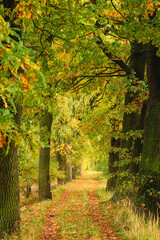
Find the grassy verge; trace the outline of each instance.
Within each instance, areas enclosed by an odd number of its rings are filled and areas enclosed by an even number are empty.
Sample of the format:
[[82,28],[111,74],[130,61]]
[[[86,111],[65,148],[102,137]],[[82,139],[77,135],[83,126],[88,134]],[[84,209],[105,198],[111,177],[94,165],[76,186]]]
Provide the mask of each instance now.
[[59,186],[53,193],[53,200],[45,200],[47,201],[38,202],[28,206],[24,206],[20,209],[21,213],[21,232],[20,236],[15,234],[10,235],[12,236],[7,236],[3,239],[6,240],[16,239],[21,240],[36,240],[40,237],[42,233],[41,234],[42,227],[44,223],[45,215],[49,210],[53,204],[57,203],[60,199],[62,194],[67,187],[68,186]]
[[160,236],[159,219],[154,219],[150,216],[148,221],[146,221],[143,215],[139,213],[136,209],[124,200],[118,205],[110,201],[109,200],[112,195],[112,193],[110,192],[106,193],[105,189],[103,186],[96,189],[96,195],[100,201],[100,209],[110,222],[114,230],[115,231],[119,232],[123,240],[159,240]]

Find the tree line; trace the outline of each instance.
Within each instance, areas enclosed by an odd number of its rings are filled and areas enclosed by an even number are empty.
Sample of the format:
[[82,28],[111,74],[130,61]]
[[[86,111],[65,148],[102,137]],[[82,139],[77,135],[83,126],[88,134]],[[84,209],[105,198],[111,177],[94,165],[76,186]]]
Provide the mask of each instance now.
[[22,148],[25,154],[38,148],[39,162],[39,200],[51,198],[50,179],[50,168],[52,155],[55,160],[53,168],[59,168],[59,182],[64,181],[63,173],[67,163],[69,172],[73,164],[73,176],[80,164],[84,153],[89,155],[91,151],[93,160],[99,159],[104,167],[108,157],[108,169],[109,175],[106,189],[115,191],[112,199],[116,201],[127,196],[138,206],[145,205],[145,208],[157,212],[160,200],[159,194],[160,122],[160,71],[159,30],[160,4],[153,0],[130,1],[126,0],[114,1],[53,1],[26,1],[4,0],[0,7],[0,17],[1,25],[0,32],[1,40],[0,59],[1,63],[0,68],[1,73],[0,92],[0,235],[20,230],[19,193],[19,158],[22,162]]

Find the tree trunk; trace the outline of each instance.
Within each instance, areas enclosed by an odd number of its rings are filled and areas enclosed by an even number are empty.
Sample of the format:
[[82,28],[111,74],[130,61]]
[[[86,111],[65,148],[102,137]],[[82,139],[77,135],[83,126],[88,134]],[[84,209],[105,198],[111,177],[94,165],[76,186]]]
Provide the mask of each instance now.
[[[8,142],[8,139],[5,139],[8,145],[1,148],[0,149],[0,239],[3,235],[3,233],[11,233],[15,231],[20,231],[20,222],[19,199],[19,170],[17,152],[17,146],[14,141]],[[16,4],[15,0],[3,0],[2,3],[4,7],[5,11],[7,9],[11,16],[11,14],[14,9]],[[20,125],[22,112],[22,107],[18,105],[16,107],[17,112],[16,114],[12,113],[14,114],[14,119],[19,129]],[[14,27],[10,20],[10,17],[7,13],[4,18],[6,19],[4,20],[10,22],[11,26]],[[3,108],[3,104],[0,103],[0,108]],[[17,33],[20,35],[20,32]],[[14,25],[16,28],[17,26]]]
[[[133,175],[136,176],[137,173],[139,173],[139,159],[140,155],[142,152],[143,144],[142,139],[138,138],[137,138],[134,143],[134,145],[132,153],[132,160],[130,164],[129,172]],[[144,130],[145,121],[146,115],[146,101],[145,103],[144,101],[143,106],[141,110],[140,120],[138,126],[137,125],[137,130]]]
[[[120,175],[122,174],[123,175],[118,177],[118,180],[116,185],[116,189],[115,193],[113,197],[113,200],[118,200],[116,199],[120,198],[121,192],[120,194],[121,190],[123,196],[123,192],[121,188],[123,187],[123,181],[127,180],[128,176],[126,176],[128,170],[130,169],[130,173],[132,176],[133,172],[136,172],[138,168],[138,164],[137,163],[135,164],[133,159],[132,158],[133,151],[137,158],[138,157],[139,157],[143,147],[138,145],[142,143],[141,142],[137,140],[135,146],[135,143],[132,137],[130,137],[126,140],[127,139],[121,139],[121,148],[125,148],[128,155],[129,161],[130,162],[126,162],[126,158],[121,160],[124,161],[124,165],[123,163],[121,167],[119,167],[119,171]],[[144,78],[144,74],[145,70],[147,53],[146,50],[146,46],[141,44],[141,43],[134,42],[130,44],[132,48],[131,51],[131,55],[129,63],[129,67],[135,72],[135,77],[138,79],[143,80]],[[144,117],[143,117],[145,114],[142,110],[140,115],[139,110],[134,112],[128,113],[125,112],[123,117],[122,132],[125,134],[130,131],[133,130],[137,130],[145,125],[141,122],[144,121]],[[125,105],[127,108],[127,105],[132,103],[137,97],[137,94],[131,91],[128,91],[125,97]],[[136,84],[136,82],[134,83],[133,81],[132,85]]]
[[77,168],[75,164],[73,165],[72,166],[72,179],[76,179],[77,173]]
[[147,109],[147,113],[146,128],[144,142],[142,155],[142,159],[140,167],[141,172],[143,172],[151,174],[158,174],[160,171],[160,58],[156,54],[156,48],[151,45],[150,50],[148,56],[147,68],[147,72],[149,91],[149,97]]
[[160,188],[160,134],[160,58],[156,54],[157,49],[154,46],[150,45],[147,64],[147,74],[149,90],[149,97],[147,109],[147,114],[145,134],[143,148],[142,153],[142,157],[140,165],[140,174],[144,182],[140,188],[138,194],[139,202],[146,204],[146,207],[156,212],[157,208],[159,208],[160,202],[160,198],[159,194]]
[[[56,151],[56,157],[59,164],[59,170],[64,174],[65,174],[66,160],[66,156],[60,155],[62,154],[58,151]],[[60,184],[61,185],[66,183],[66,181],[65,177],[61,178],[58,178],[58,184]]]
[[[135,72],[135,75],[137,79],[142,80],[144,79],[144,75],[146,63],[146,53],[145,46],[142,45],[142,44],[135,42],[131,44],[132,49],[131,50],[131,55],[129,63],[129,67]],[[137,130],[139,127],[140,120],[141,118],[141,114],[137,111],[129,113],[124,113],[122,131],[124,134],[132,130]],[[130,104],[137,98],[137,94],[129,90],[125,97],[125,106],[128,107],[126,106]],[[122,139],[121,142],[121,147],[123,148],[127,148],[130,152],[132,145],[133,147],[133,139],[131,136],[128,140]],[[133,83],[132,83],[133,85],[135,84]]]
[[72,166],[70,162],[68,162],[66,163],[65,172],[66,178],[66,182],[68,182],[72,180]]
[[[0,148],[0,237],[5,233],[9,233],[20,230],[20,222],[19,201],[19,174],[18,163],[17,150],[17,146],[14,141],[12,141],[9,146],[2,147],[4,148]],[[18,126],[20,126],[21,115],[22,113],[22,108],[19,106],[17,106],[17,113],[14,117],[15,121]],[[10,147],[9,148],[8,153],[7,151],[7,147]]]
[[41,142],[42,142],[48,145],[47,147],[42,147],[40,148],[39,161],[39,200],[50,199],[52,198],[50,184],[50,176],[49,172],[50,162],[50,147],[51,129],[53,119],[52,114],[45,110],[42,114],[42,117],[40,125],[41,133]]
[[[109,153],[109,162],[108,171],[111,176],[110,177],[107,182],[107,185],[106,190],[111,191],[113,191],[115,189],[117,181],[117,178],[118,166],[115,166],[115,164],[118,160],[119,162],[119,152],[115,152],[113,151]],[[116,148],[120,147],[120,139],[116,139],[112,137],[111,140],[111,147],[118,147]]]
[[76,170],[77,176],[82,176],[82,163],[80,164],[76,167]]
[[27,197],[28,199],[31,194],[31,186],[30,181],[27,181],[26,192],[26,199]]

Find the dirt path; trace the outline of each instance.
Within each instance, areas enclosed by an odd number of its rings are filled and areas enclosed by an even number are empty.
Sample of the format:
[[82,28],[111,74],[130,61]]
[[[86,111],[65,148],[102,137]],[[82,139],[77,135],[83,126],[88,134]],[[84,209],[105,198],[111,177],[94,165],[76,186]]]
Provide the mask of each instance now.
[[105,214],[107,214],[107,210],[105,213],[100,211],[99,205],[99,201],[95,194],[96,188],[102,184],[94,178],[84,177],[78,180],[75,180],[67,184],[68,185],[68,189],[64,191],[60,200],[57,204],[52,206],[52,207],[48,213],[46,213],[45,222],[43,229],[43,235],[40,240],[50,239],[51,240],[55,240],[59,239],[64,240],[72,240],[76,239],[80,240],[91,239],[89,240],[121,239],[116,236],[110,225],[106,220]]

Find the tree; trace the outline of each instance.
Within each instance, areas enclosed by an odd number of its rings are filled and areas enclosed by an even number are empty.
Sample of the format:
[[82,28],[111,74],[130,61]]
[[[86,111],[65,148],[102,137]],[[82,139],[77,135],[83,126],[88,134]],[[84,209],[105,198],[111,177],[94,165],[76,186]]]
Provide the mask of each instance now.
[[[130,135],[128,140],[123,140],[121,145],[127,147],[131,154],[130,158],[136,158],[131,161],[130,173],[136,174],[138,171],[138,164],[134,162],[141,152],[142,151],[142,160],[143,168],[145,170],[144,159],[149,159],[151,160],[149,152],[147,150],[149,141],[148,141],[151,131],[154,132],[156,126],[156,132],[159,132],[157,121],[154,123],[152,128],[148,117],[144,142],[143,152],[142,149],[142,145],[140,141],[140,135],[137,139],[133,151],[132,150],[133,144],[132,131],[136,130],[135,135],[136,135],[137,130],[143,129],[144,123],[144,112],[145,107],[142,106],[136,110],[132,111],[130,108],[134,102],[143,102],[139,99],[140,94],[138,92],[137,82],[142,79],[143,81],[146,62],[146,53],[148,52],[147,76],[149,87],[149,102],[154,101],[151,99],[157,99],[157,91],[159,91],[159,85],[156,84],[160,80],[156,80],[154,72],[158,73],[159,61],[158,29],[159,25],[159,3],[154,1],[133,1],[129,3],[127,0],[123,0],[119,2],[110,1],[105,4],[98,2],[88,2],[82,5],[84,8],[93,21],[94,22],[88,21],[88,26],[92,26],[94,36],[93,40],[103,52],[119,69],[121,71],[125,72],[128,77],[127,79],[129,88],[126,97],[127,113],[124,114],[123,129],[123,133]],[[124,61],[125,58],[120,53],[118,48],[119,46],[117,38],[121,41],[127,39],[131,44],[131,56],[129,60],[129,63]],[[154,159],[159,158],[158,147],[154,147],[152,150],[152,155],[154,151]],[[155,159],[154,164],[149,161],[149,165],[153,166],[156,161]],[[159,137],[156,135],[157,143],[159,144]],[[141,116],[138,111],[142,108]],[[125,161],[125,165],[129,165],[130,164]],[[111,35],[115,41],[110,39]],[[153,105],[149,103],[148,109],[151,109],[149,105]],[[149,125],[152,130],[148,130]],[[149,172],[149,168],[147,168],[146,172]],[[89,12],[92,12],[92,18]],[[153,69],[153,61],[155,67]],[[152,169],[149,173],[153,173]],[[146,85],[142,83],[141,86]],[[153,49],[151,50],[150,44]],[[134,77],[133,71],[135,75]]]
[[20,14],[17,10],[19,4],[13,0],[9,1],[5,0],[1,9],[1,14],[0,18],[1,26],[1,40],[0,62],[1,80],[0,109],[0,194],[0,237],[5,233],[10,233],[14,231],[19,231],[20,227],[19,197],[19,164],[17,154],[17,150],[20,139],[20,127],[22,111],[23,100],[31,86],[31,81],[35,76],[35,64],[30,62],[29,55],[31,51],[24,47],[21,37],[21,32],[20,28],[22,19],[17,21],[17,16]]
[[[9,143],[3,141],[3,143],[5,143],[9,146],[4,146],[0,150],[0,159],[1,157],[0,164],[0,217],[0,235],[1,237],[4,232],[6,233],[10,233],[16,230],[19,230],[20,226],[20,222],[19,201],[19,175],[17,153],[17,147],[14,141],[13,140]],[[16,123],[18,127],[20,124],[21,108],[17,108],[18,114],[15,114],[14,117],[15,123]],[[1,135],[1,144],[2,142],[2,136],[4,135]],[[7,147],[9,147],[8,151]]]
[[[137,160],[142,152],[142,145],[141,141],[142,136],[136,133],[139,131],[144,131],[144,125],[145,113],[143,105],[145,106],[145,101],[139,97],[139,89],[136,90],[137,82],[144,81],[145,68],[146,64],[146,46],[142,45],[143,44],[135,42],[131,44],[131,54],[128,66],[134,71],[135,77],[135,81],[133,77],[131,84],[128,88],[128,90],[125,96],[125,111],[123,116],[122,131],[123,135],[121,139],[121,148],[126,154],[122,155],[121,160],[122,164],[118,171],[120,175],[117,183],[116,190],[114,195],[114,199],[121,195],[119,188],[123,188],[123,182],[132,181],[133,176],[135,176],[139,171],[139,163]],[[127,187],[128,196],[130,192]],[[124,191],[123,195],[125,193],[125,189]]]
[[[114,191],[116,187],[118,171],[119,153],[120,143],[120,139],[116,139],[116,138],[112,136],[111,139],[111,146],[112,148],[109,153],[108,171],[108,172],[110,175],[110,176],[107,182],[107,186],[106,190],[113,191]],[[117,119],[111,119],[111,123],[113,127],[113,131],[115,132],[119,127],[119,121],[118,123]]]
[[157,54],[157,48],[151,44],[149,46],[149,50],[147,64],[147,74],[149,90],[149,96],[147,109],[147,113],[146,126],[142,154],[142,158],[140,164],[140,174],[142,182],[137,195],[137,200],[139,204],[144,203],[146,207],[150,209],[156,213],[159,208],[160,198],[158,193],[159,191],[159,187],[160,181],[159,176],[160,168],[159,164],[160,156],[160,101],[160,58]]
[[[127,31],[130,37],[133,38],[137,39],[137,41],[147,45],[147,80],[149,91],[149,97],[147,105],[146,116],[145,130],[144,137],[144,141],[142,150],[142,154],[139,171],[141,176],[140,181],[138,188],[137,202],[140,204],[145,203],[146,207],[156,212],[159,201],[158,190],[159,192],[159,179],[158,175],[159,169],[158,165],[159,157],[159,127],[158,123],[159,109],[159,82],[159,49],[157,35],[158,37],[159,19],[159,3],[154,1],[140,1],[142,2],[137,1],[134,5],[134,10],[132,5],[130,5],[130,12],[126,15],[129,20],[130,18],[130,24],[128,24]],[[128,6],[127,1],[123,1],[123,9]],[[140,34],[141,31],[144,34]],[[135,36],[133,37],[133,33]]]
[[[43,111],[41,117],[40,127],[41,129],[41,142],[42,142],[47,146],[43,146],[40,148],[39,163],[39,200],[42,200],[52,198],[50,186],[50,177],[49,173],[50,165],[50,148],[51,130],[53,118],[52,113],[50,113],[47,111]],[[46,138],[47,136],[47,140]]]
[[[15,141],[14,142],[13,132],[18,133],[20,125],[22,109],[21,105],[19,103],[19,99],[12,98],[12,97],[18,89],[17,86],[13,88],[13,75],[15,79],[18,76],[17,71],[19,68],[19,64],[17,64],[16,57],[21,61],[19,57],[19,50],[17,46],[17,41],[20,41],[19,34],[18,34],[10,29],[10,25],[13,26],[12,22],[9,25],[10,18],[6,13],[5,20],[1,17],[0,21],[2,25],[2,32],[1,47],[1,75],[2,79],[1,86],[3,88],[5,87],[7,82],[11,83],[10,90],[6,88],[2,93],[0,101],[1,119],[0,140],[1,138],[0,159],[0,223],[0,237],[5,233],[9,233],[16,230],[19,230],[20,226],[19,198],[19,173],[18,168],[17,149],[17,145]],[[4,1],[4,11],[8,10],[13,11],[15,7],[15,1]],[[11,124],[11,131],[8,126],[2,122],[4,121],[8,121],[8,119]],[[4,50],[8,52],[8,55],[3,54]],[[13,60],[12,64],[9,60],[9,54],[11,60]],[[15,53],[15,59],[13,56]],[[15,63],[15,65],[11,65]],[[8,66],[4,65],[7,64]]]
[[[20,229],[19,195],[19,178],[17,152],[17,146],[15,142],[12,138],[10,134],[14,133],[11,132],[19,130],[21,118],[22,108],[14,98],[14,103],[11,104],[11,98],[9,97],[17,91],[16,87],[11,92],[6,87],[6,92],[2,93],[0,101],[1,119],[1,128],[0,137],[1,141],[0,156],[0,237],[5,233],[9,233]],[[1,76],[2,78],[1,87],[5,87],[5,79],[8,82],[13,81],[12,73],[15,71],[15,77],[19,67],[17,63],[14,68],[9,60],[9,53],[7,57],[3,54],[3,50],[4,51],[10,52],[12,60],[13,58],[13,54],[17,55],[18,51],[16,47],[16,43],[19,39],[19,35],[17,33],[10,30],[10,25],[9,23],[10,19],[8,15],[6,15],[5,20],[1,17],[2,30],[2,34],[1,45]],[[3,1],[5,11],[8,10],[13,11],[15,7],[15,0],[9,1]],[[12,122],[13,120],[15,130],[13,129],[13,125],[11,131],[8,131],[7,127],[4,123],[4,129],[3,126],[3,121],[6,115],[6,122],[8,116]],[[8,57],[8,65],[6,68],[5,64],[7,61]],[[13,23],[10,24],[13,26]]]

